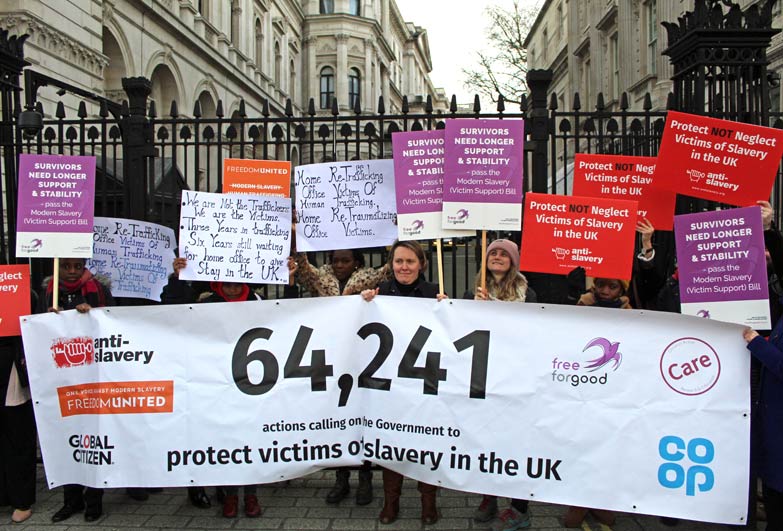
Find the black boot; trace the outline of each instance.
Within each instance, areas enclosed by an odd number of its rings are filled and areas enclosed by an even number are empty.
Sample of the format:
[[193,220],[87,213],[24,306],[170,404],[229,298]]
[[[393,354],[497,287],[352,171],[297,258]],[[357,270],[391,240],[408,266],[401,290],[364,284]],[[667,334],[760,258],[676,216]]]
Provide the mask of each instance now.
[[368,469],[367,470],[361,469],[359,471],[359,481],[356,493],[356,504],[361,506],[370,504],[373,500],[372,481],[372,471]]
[[350,491],[349,480],[350,470],[341,468],[336,470],[336,480],[334,485],[327,495],[326,502],[330,504],[334,504],[338,503],[348,495]]

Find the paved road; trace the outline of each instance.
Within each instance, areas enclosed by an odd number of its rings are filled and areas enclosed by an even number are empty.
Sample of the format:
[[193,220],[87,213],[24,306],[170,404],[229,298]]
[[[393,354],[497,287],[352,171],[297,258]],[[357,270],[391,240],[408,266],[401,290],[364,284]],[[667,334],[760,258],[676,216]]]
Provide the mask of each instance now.
[[[351,497],[336,506],[328,506],[323,500],[334,479],[331,472],[320,472],[285,483],[264,486],[258,490],[265,514],[257,519],[244,518],[226,519],[221,516],[217,506],[207,509],[198,509],[188,503],[185,488],[172,488],[153,495],[146,502],[137,502],[125,495],[124,490],[108,490],[104,498],[104,517],[93,523],[86,523],[80,514],[58,524],[51,523],[50,517],[60,506],[62,499],[61,489],[47,490],[43,476],[43,469],[39,468],[38,500],[32,517],[22,525],[10,525],[10,512],[4,507],[0,522],[0,528],[16,531],[92,531],[99,530],[126,531],[137,529],[168,531],[177,530],[208,530],[231,529],[264,531],[269,530],[302,530],[349,531],[382,530],[387,531],[428,529],[432,531],[451,530],[488,529],[488,525],[473,523],[471,516],[481,497],[477,495],[442,489],[438,501],[443,517],[437,524],[425,528],[419,521],[420,507],[414,481],[405,480],[400,519],[391,525],[383,526],[376,519],[382,503],[381,475],[376,472],[374,480],[376,498],[370,506],[357,507]],[[616,531],[660,531],[664,530],[689,531],[728,530],[733,528],[724,525],[684,522],[673,528],[663,526],[656,517],[621,514],[612,529]],[[532,503],[531,507],[533,529],[562,530],[559,518],[565,510],[562,506]],[[583,526],[583,531],[609,531],[608,527],[601,525],[589,518]],[[354,487],[356,478],[354,473],[351,479]],[[759,524],[757,529],[762,531],[763,525]]]

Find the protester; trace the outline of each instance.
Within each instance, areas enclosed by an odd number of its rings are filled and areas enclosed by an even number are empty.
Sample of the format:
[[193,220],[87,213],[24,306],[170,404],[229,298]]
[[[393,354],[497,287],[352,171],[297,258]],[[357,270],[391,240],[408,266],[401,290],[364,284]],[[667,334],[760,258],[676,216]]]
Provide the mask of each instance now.
[[21,523],[32,517],[32,507],[36,499],[36,431],[34,415],[27,376],[26,366],[20,336],[0,338],[0,506],[9,505],[14,509],[10,520],[14,523]]
[[[309,263],[306,253],[296,254],[299,282],[314,296],[333,296],[358,294],[364,289],[375,287],[388,277],[388,266],[377,269],[365,268],[364,254],[358,249],[338,250],[329,252],[329,263],[317,269]],[[335,470],[335,484],[326,495],[326,503],[337,504],[350,494],[350,467],[340,467]],[[359,481],[356,492],[356,505],[366,505],[373,501],[371,463],[365,460],[359,469]]]
[[[260,295],[254,292],[249,284],[232,282],[210,282],[211,292],[202,293],[198,298],[198,302],[210,303],[219,302],[242,302],[263,299]],[[173,300],[179,303],[195,302],[190,298],[196,298],[195,291],[184,281],[179,278],[179,274],[187,265],[187,259],[179,257],[173,261],[173,272],[161,296],[162,302],[169,303]],[[227,518],[235,518],[238,514],[239,504],[238,487],[234,485],[218,487],[218,498],[222,498],[222,515]],[[263,511],[258,501],[256,485],[245,485],[243,489],[244,497],[244,510],[245,516],[252,518],[260,516]],[[203,487],[188,487],[188,493],[191,503],[197,507],[204,508],[211,506],[211,501]],[[294,276],[297,268],[295,261],[289,257],[288,264],[290,281]],[[290,286],[291,281],[284,292],[292,298],[296,297],[296,289]]]
[[[477,273],[475,285],[475,299],[514,302],[536,302],[535,293],[528,286],[527,278],[519,272],[519,250],[515,243],[506,239],[499,239],[494,241],[487,247],[485,268],[486,272],[486,289],[481,287],[481,272]],[[497,496],[484,495],[480,504],[474,514],[474,522],[486,523],[498,516],[498,521],[491,526],[491,531],[512,531],[529,527],[531,523],[528,500],[512,499],[510,507],[498,514]]]
[[[58,307],[53,307],[53,279],[49,278],[45,281],[44,294],[39,299],[39,311],[56,312],[75,309],[78,313],[87,313],[93,308],[112,306],[114,302],[108,284],[94,276],[85,266],[85,258],[60,258],[59,266]],[[89,522],[99,519],[102,514],[102,489],[70,484],[64,486],[64,505],[50,518],[54,523],[68,519],[76,513],[84,510],[84,519]]]
[[[393,279],[383,282],[375,289],[366,289],[360,293],[366,301],[370,301],[377,295],[386,295],[425,298],[436,298],[440,301],[448,297],[439,293],[438,286],[424,280],[423,272],[427,266],[427,260],[422,247],[415,241],[396,241],[390,250],[389,266],[393,273]],[[390,524],[398,518],[403,475],[391,470],[383,469],[384,505],[378,519],[383,524]],[[439,517],[436,502],[437,487],[418,481],[418,489],[421,495],[421,521],[426,525],[437,523]]]

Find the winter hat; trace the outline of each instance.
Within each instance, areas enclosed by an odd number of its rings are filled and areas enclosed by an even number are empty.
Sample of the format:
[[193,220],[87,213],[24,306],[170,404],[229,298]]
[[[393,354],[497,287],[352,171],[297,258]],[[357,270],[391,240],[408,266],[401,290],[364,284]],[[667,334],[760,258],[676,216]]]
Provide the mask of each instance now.
[[594,285],[595,281],[602,280],[614,280],[620,283],[623,290],[623,294],[629,293],[628,292],[630,284],[629,280],[622,279],[606,278],[597,278],[592,279],[592,282],[588,282],[590,286]]
[[514,242],[507,239],[497,239],[491,242],[487,248],[487,257],[493,249],[502,249],[510,256],[512,270],[517,271],[519,270],[519,253],[518,246]]

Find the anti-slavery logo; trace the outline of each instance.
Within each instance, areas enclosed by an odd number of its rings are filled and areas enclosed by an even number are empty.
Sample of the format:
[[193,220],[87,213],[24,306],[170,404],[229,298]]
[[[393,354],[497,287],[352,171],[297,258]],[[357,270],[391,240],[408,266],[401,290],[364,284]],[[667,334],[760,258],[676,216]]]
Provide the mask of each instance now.
[[[582,384],[597,384],[606,385],[608,377],[607,366],[614,372],[618,369],[622,361],[622,354],[619,350],[620,343],[602,337],[598,337],[589,341],[582,350],[583,353],[591,350],[591,356],[595,356],[594,351],[601,352],[599,356],[586,361],[560,360],[556,357],[552,360],[553,369],[552,380],[558,382],[569,382],[573,387]],[[591,374],[601,370],[605,371],[603,375]]]
[[659,442],[659,456],[666,461],[658,467],[658,483],[668,489],[678,489],[685,486],[685,492],[687,496],[695,496],[697,490],[701,492],[707,492],[713,488],[715,481],[713,470],[706,465],[713,461],[715,454],[714,444],[707,438],[694,438],[686,443],[682,438],[672,435],[668,435],[661,438]]
[[51,347],[52,354],[57,367],[61,368],[77,366],[89,364],[94,361],[94,343],[92,337],[82,336],[84,337],[66,338],[59,338],[54,340]]

